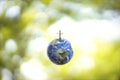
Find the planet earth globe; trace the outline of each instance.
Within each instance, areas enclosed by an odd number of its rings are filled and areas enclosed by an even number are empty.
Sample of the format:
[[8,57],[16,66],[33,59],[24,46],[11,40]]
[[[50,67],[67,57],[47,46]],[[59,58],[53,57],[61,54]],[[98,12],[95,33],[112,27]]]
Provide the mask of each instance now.
[[54,63],[58,65],[62,65],[65,64],[70,61],[73,55],[73,50],[71,46],[71,44],[68,40],[61,38],[59,39],[54,39],[53,42],[52,40],[48,46],[47,50],[47,54],[50,60]]

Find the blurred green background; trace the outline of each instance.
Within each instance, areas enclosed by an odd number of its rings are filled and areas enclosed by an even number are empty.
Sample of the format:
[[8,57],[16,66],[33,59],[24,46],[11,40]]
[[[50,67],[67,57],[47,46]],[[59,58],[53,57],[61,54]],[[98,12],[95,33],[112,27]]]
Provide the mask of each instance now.
[[[120,0],[0,0],[0,80],[120,80]],[[53,39],[58,38],[58,34],[57,34],[60,29],[63,32],[62,37],[65,38],[71,42],[74,51],[74,55],[70,62],[64,65],[55,65],[48,59],[46,51],[48,45]]]

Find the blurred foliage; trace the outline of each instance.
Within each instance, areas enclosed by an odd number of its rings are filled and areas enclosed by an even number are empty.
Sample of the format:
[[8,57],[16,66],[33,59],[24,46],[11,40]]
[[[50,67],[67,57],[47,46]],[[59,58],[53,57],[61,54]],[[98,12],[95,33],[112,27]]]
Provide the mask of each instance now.
[[[80,4],[90,6],[94,6],[99,9],[97,10],[111,9],[120,11],[120,0],[0,0],[0,80],[6,80],[2,78],[5,76],[4,72],[9,74],[6,75],[10,76],[11,73],[12,75],[12,79],[5,79],[8,80],[27,80],[26,76],[25,76],[20,72],[20,68],[21,64],[25,61],[28,61],[32,57],[34,56],[30,54],[28,55],[26,51],[29,41],[34,37],[32,36],[37,37],[37,36],[42,37],[46,37],[46,33],[49,26],[58,20],[63,16],[69,16],[75,19],[77,14],[74,10],[70,10],[69,7],[62,6],[65,2],[72,3]],[[95,55],[93,56],[97,64],[96,63],[97,66],[91,70],[84,71],[80,72],[74,72],[72,73],[67,70],[72,67],[70,66],[73,65],[74,67],[73,61],[77,58],[79,58],[77,54],[75,54],[75,56],[71,62],[66,65],[59,67],[61,66],[52,65],[51,67],[51,64],[46,57],[42,57],[45,53],[44,48],[44,50],[40,52],[43,54],[36,54],[35,58],[39,60],[48,71],[47,70],[49,76],[47,80],[120,80],[120,42],[119,40],[111,44],[106,45],[102,44],[98,44],[99,48]],[[11,39],[15,41],[13,42],[16,42],[17,48],[17,50],[13,51],[10,52],[6,47],[7,43],[6,42]],[[10,14],[9,16],[7,16],[7,13],[9,9],[13,7],[14,6],[19,6],[20,10],[19,14],[15,14],[16,16]],[[40,35],[38,35],[33,31],[36,30],[40,30]],[[51,38],[47,36],[48,42]],[[79,49],[77,48],[75,52],[79,52]],[[54,11],[52,13],[51,9],[52,10]],[[13,16],[14,17],[9,17],[11,16],[10,15]],[[30,27],[30,29],[27,28]],[[8,70],[7,71],[7,72],[4,71]]]
[[81,3],[87,5],[93,5],[91,6],[95,5],[93,6],[99,7],[103,9],[103,8],[107,9],[105,8],[110,9],[108,8],[112,9],[116,9],[119,10],[120,8],[120,4],[119,6],[120,0],[65,0],[68,1],[72,1]]

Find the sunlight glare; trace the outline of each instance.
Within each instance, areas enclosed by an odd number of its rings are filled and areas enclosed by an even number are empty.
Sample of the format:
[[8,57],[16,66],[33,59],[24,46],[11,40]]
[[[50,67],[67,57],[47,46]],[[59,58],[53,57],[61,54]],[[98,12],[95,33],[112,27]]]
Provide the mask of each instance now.
[[45,80],[47,77],[47,75],[44,68],[42,64],[41,65],[39,61],[35,59],[32,59],[28,61],[23,63],[20,68],[21,73],[29,79],[32,80]]
[[85,56],[81,56],[79,62],[80,68],[83,69],[91,69],[95,66],[95,62],[94,61],[91,57]]
[[43,38],[40,37],[33,39],[29,41],[27,51],[27,53],[30,53],[33,54],[31,53],[35,54],[39,53],[46,48],[47,44],[46,40]]
[[[79,21],[76,21],[71,18],[67,17],[64,17],[62,18],[58,21],[52,25],[48,29],[48,33],[52,34],[50,35],[52,36],[56,34],[59,30],[59,29],[63,32],[65,36],[64,38],[69,39],[67,40],[71,40],[72,46],[76,46],[72,48],[74,49],[75,48],[79,50],[81,50],[81,52],[74,51],[75,54],[79,54],[77,61],[75,61],[74,67],[76,70],[81,69],[92,69],[95,65],[95,64],[94,60],[92,56],[95,52],[96,51],[98,50],[98,45],[96,44],[96,40],[102,43],[111,43],[113,41],[118,40],[116,39],[120,38],[120,28],[118,26],[119,24],[115,22],[111,21],[113,20],[101,19],[103,20],[99,19],[87,19]],[[85,56],[82,56],[83,55]]]
[[17,46],[16,41],[12,39],[8,39],[5,44],[5,48],[8,53],[11,53],[16,51],[17,50]]

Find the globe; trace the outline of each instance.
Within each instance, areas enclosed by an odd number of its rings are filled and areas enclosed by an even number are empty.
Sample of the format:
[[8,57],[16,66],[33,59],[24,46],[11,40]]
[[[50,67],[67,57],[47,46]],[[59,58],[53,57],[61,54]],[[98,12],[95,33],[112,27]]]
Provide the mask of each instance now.
[[61,38],[63,39],[54,39],[53,42],[52,40],[48,46],[47,50],[47,54],[49,58],[52,62],[56,64],[61,65],[65,64],[70,61],[73,55],[73,50],[71,46],[71,44],[68,40]]

